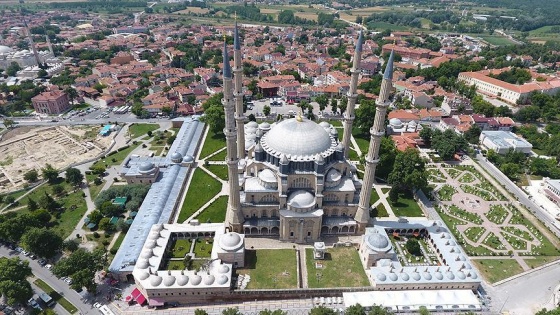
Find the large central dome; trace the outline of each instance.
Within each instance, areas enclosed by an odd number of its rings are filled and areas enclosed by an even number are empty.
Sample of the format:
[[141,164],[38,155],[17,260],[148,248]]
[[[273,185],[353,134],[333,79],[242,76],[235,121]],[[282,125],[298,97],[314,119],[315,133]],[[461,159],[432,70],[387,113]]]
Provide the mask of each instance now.
[[318,154],[324,153],[330,149],[334,150],[336,144],[328,133],[325,128],[314,122],[306,119],[299,117],[285,120],[279,123],[263,136],[261,142],[262,148],[270,154],[278,157],[282,154],[289,156],[293,159],[300,157],[314,157]]

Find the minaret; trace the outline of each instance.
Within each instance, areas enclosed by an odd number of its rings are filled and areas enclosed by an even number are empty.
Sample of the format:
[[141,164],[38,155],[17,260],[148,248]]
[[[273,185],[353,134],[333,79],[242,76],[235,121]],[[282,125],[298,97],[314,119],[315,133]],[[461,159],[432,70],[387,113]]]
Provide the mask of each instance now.
[[236,141],[236,130],[234,116],[234,105],[232,79],[232,73],[226,43],[224,39],[223,64],[223,96],[222,103],[224,107],[225,119],[225,124],[224,133],[226,138],[227,152],[226,161],[228,168],[229,195],[226,216],[226,225],[231,229],[229,231],[242,232],[243,217],[241,212],[240,201],[238,166],[238,161]]
[[363,37],[363,32],[361,29],[359,36],[355,49],[353,60],[353,66],[351,70],[351,78],[350,87],[347,96],[348,100],[346,112],[344,114],[344,129],[342,142],[344,150],[344,158],[347,159],[349,154],[350,146],[350,141],[352,129],[353,122],[355,118],[354,112],[356,101],[358,95],[356,91],[357,91],[358,80],[360,72],[361,55],[362,51]]
[[238,30],[237,22],[235,23],[234,38],[234,84],[235,90],[234,94],[235,100],[235,117],[237,132],[237,154],[239,159],[245,159],[245,146],[244,123],[245,118],[243,110],[243,94],[242,83],[243,75],[242,60]]
[[376,167],[379,161],[379,150],[381,141],[381,137],[385,134],[385,120],[387,109],[389,103],[388,99],[392,89],[393,66],[394,52],[392,51],[386,67],[381,85],[380,94],[376,101],[376,112],[373,125],[370,131],[371,137],[368,152],[365,161],[365,172],[358,207],[355,218],[358,223],[358,231],[363,232],[370,218],[369,214],[371,193],[373,185]]
[[52,44],[48,35],[46,35],[46,43],[47,41],[49,51],[53,58],[54,57],[55,57],[54,51],[52,45]]
[[32,37],[33,37],[31,33],[30,32],[29,28],[24,16],[22,16],[25,28],[31,48],[37,63],[37,66],[41,67],[41,62],[37,51]]

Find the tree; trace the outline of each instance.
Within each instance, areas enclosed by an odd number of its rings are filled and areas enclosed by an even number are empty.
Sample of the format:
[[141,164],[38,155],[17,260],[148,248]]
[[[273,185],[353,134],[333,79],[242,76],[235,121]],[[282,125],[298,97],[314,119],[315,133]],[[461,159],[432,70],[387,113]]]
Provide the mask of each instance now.
[[37,171],[38,170],[32,169],[30,170],[24,174],[23,178],[27,181],[31,183],[37,181],[39,175]]
[[19,303],[23,304],[27,302],[28,299],[32,297],[33,293],[31,286],[29,282],[24,280],[18,281],[9,280],[5,280],[0,282],[0,291],[7,299],[7,304],[13,305]]
[[95,224],[99,224],[99,223],[103,217],[102,213],[98,210],[93,210],[87,217],[89,218],[90,222]]
[[21,68],[17,62],[14,62],[12,61],[6,70],[6,74],[9,76],[14,76],[18,73],[17,72],[21,70]]
[[14,120],[10,119],[4,118],[3,122],[4,126],[8,129],[11,129],[14,125],[15,127],[16,122]]
[[342,114],[346,111],[348,103],[348,99],[346,97],[342,97],[342,98],[339,105],[338,106],[340,110],[341,114]]
[[99,163],[91,166],[90,169],[91,170],[93,174],[98,175],[100,176],[104,174],[106,170],[106,167],[100,163]]
[[103,217],[99,222],[99,229],[101,230],[108,231],[113,230],[113,226],[110,222],[110,219],[107,217]]
[[418,151],[413,149],[408,149],[403,152],[399,152],[396,157],[393,169],[388,177],[388,182],[393,185],[393,189],[409,193],[412,193],[414,189],[424,189],[428,186],[427,179],[427,173],[425,169],[425,162],[420,156]]
[[62,249],[72,252],[76,251],[79,247],[79,245],[78,241],[74,239],[69,239],[71,240],[67,240],[62,243]]
[[24,248],[34,253],[40,257],[51,258],[55,256],[57,252],[61,249],[63,241],[61,237],[51,230],[43,228],[31,228],[22,235],[21,242]]
[[422,315],[430,315],[430,311],[424,306],[420,306],[422,307],[419,307],[419,314]]
[[362,135],[368,134],[370,128],[371,128],[376,112],[375,102],[371,100],[362,100],[359,107],[360,108],[356,108],[354,125],[359,129]]
[[366,310],[360,304],[356,304],[347,308],[345,312],[345,315],[366,315]]
[[95,250],[92,252],[82,249],[78,249],[72,253],[67,257],[61,259],[53,268],[53,274],[59,277],[70,276],[73,280],[72,288],[78,288],[85,287],[90,292],[96,292],[96,285],[94,280],[95,272],[103,268],[103,260],[104,250]]
[[80,186],[84,178],[83,173],[82,175],[81,171],[76,168],[70,168],[66,170],[66,181],[72,185],[75,186]]
[[56,169],[50,164],[46,164],[42,171],[43,178],[44,178],[50,183],[52,183],[56,181],[58,177],[59,173],[60,172]]
[[390,315],[394,314],[394,313],[387,309],[379,305],[373,305],[370,310],[368,314],[369,315]]
[[313,308],[312,308],[309,313],[309,315],[335,315],[337,314],[333,309],[325,307],[326,306],[318,306]]
[[28,262],[20,260],[18,257],[10,259],[4,257],[0,257],[0,292],[7,300],[8,304],[13,305],[17,303],[25,303],[33,294],[30,283],[25,279],[32,275],[31,269]]
[[416,256],[421,256],[422,254],[419,242],[414,238],[409,238],[406,243],[405,246],[408,252],[413,255]]
[[53,194],[58,196],[64,193],[65,191],[64,187],[63,186],[59,184],[54,184],[56,185],[52,185],[52,190]]
[[208,314],[205,310],[201,309],[196,309],[194,313],[194,315],[208,315]]
[[315,100],[319,105],[319,107],[320,111],[324,111],[328,104],[328,98],[325,94],[321,94],[315,98]]
[[43,197],[42,195],[39,200],[39,204],[45,209],[50,212],[53,212],[57,210],[60,206],[45,190]]
[[266,116],[270,115],[271,109],[272,108],[268,105],[264,105],[263,110],[263,114]]
[[28,198],[28,200],[27,209],[32,212],[38,209],[38,207],[39,207],[37,203],[34,199]]
[[474,144],[478,144],[479,142],[479,138],[482,131],[481,129],[478,125],[474,124],[464,133],[465,140],[466,139],[469,143]]
[[44,226],[49,223],[52,217],[52,216],[47,210],[43,209],[39,209],[33,213],[33,217],[38,221],[41,226]]
[[222,315],[242,315],[242,314],[237,307],[234,308],[232,307],[228,308],[227,308],[222,311]]
[[221,99],[223,98],[223,93],[217,93],[211,97],[206,100],[203,104],[204,111],[204,115],[201,120],[209,125],[210,130],[215,134],[222,133],[225,126],[225,118],[224,109],[221,103]]
[[419,132],[419,135],[422,139],[426,145],[430,145],[433,132],[432,134],[432,129],[428,127],[424,128]]
[[[393,140],[389,137],[382,137],[381,140],[379,157],[379,161],[378,165],[376,169],[375,176],[382,179],[387,180],[390,173],[393,169],[398,150],[396,148]],[[364,151],[363,154],[367,154]]]
[[331,101],[331,107],[333,114],[336,114],[338,110],[338,100],[334,98]]
[[259,315],[287,315],[287,312],[283,311],[279,309],[272,311],[273,310],[264,309],[259,312]]
[[77,90],[73,88],[70,86],[68,86],[64,91],[67,95],[72,105],[74,105],[74,103],[75,99],[79,96]]
[[389,197],[390,201],[394,204],[398,202],[399,196],[398,190],[396,189],[391,189],[389,192]]
[[104,201],[99,208],[99,210],[103,215],[108,217],[120,215],[123,211],[123,209],[117,205],[114,204],[110,201]]
[[4,203],[8,204],[9,205],[10,205],[15,202],[15,197],[12,195],[7,195],[4,199]]

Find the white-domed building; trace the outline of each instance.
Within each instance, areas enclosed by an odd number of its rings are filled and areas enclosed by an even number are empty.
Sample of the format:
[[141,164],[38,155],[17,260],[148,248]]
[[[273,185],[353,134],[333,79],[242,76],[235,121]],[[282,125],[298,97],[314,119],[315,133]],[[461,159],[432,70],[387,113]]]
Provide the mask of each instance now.
[[356,175],[356,170],[345,158],[334,127],[327,122],[317,123],[299,116],[270,125],[265,122],[258,125],[254,122],[248,123],[245,128],[246,142],[249,153],[244,166],[240,184],[242,188],[240,195],[241,209],[244,220],[243,231],[246,235],[277,235],[282,240],[303,243],[318,240],[322,234],[354,234],[357,230],[357,222],[353,219],[357,209],[361,184]]

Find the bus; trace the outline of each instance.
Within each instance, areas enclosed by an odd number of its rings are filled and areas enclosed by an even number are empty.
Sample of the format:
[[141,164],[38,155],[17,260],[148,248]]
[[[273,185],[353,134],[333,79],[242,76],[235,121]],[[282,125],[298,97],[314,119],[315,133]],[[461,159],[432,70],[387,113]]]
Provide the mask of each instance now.
[[51,296],[45,293],[41,293],[40,292],[39,297],[44,304],[48,307],[52,307],[56,302]]

